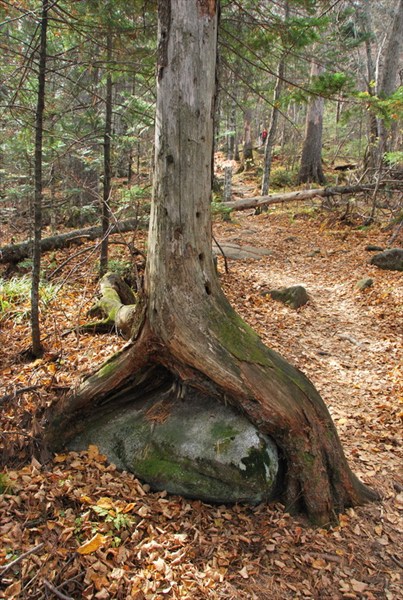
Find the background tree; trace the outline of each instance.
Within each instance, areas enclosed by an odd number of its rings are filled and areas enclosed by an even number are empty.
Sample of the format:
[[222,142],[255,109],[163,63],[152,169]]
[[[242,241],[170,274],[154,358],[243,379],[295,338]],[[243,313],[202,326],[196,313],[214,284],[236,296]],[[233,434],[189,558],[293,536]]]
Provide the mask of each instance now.
[[[323,124],[324,98],[318,95],[312,97],[309,101],[307,110],[306,121],[305,136],[302,151],[301,161],[298,179],[298,183],[315,182],[322,184],[325,182],[325,178],[322,165],[322,140]],[[311,82],[323,72],[323,67],[313,58],[311,66]]]
[[42,10],[40,24],[40,39],[38,57],[38,75],[37,104],[35,118],[35,143],[34,174],[35,186],[33,208],[34,225],[33,248],[32,283],[31,288],[31,321],[32,343],[32,352],[35,357],[41,356],[43,350],[41,340],[39,318],[39,289],[40,281],[41,249],[40,244],[42,232],[42,204],[43,184],[42,173],[43,151],[43,137],[45,102],[45,84],[46,78],[47,44],[48,13],[49,7],[48,0],[42,0]]

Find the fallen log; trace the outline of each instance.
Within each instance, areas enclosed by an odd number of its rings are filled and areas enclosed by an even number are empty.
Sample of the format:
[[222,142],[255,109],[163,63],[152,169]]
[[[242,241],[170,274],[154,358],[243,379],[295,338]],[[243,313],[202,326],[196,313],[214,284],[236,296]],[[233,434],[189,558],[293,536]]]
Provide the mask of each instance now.
[[[74,230],[69,232],[41,239],[41,251],[43,252],[60,249],[75,244],[79,245],[89,240],[94,240],[101,237],[103,233],[102,228],[99,225],[79,230]],[[19,243],[7,245],[0,249],[0,263],[17,263],[31,256],[32,252],[32,240]],[[114,225],[111,229],[110,234],[123,233],[134,230],[139,227],[138,219],[128,219]]]
[[232,210],[241,211],[246,209],[259,207],[282,202],[306,200],[316,197],[328,197],[336,195],[351,194],[367,191],[374,187],[370,185],[362,186],[361,184],[356,186],[339,186],[306,190],[300,190],[293,192],[277,194],[273,194],[265,196],[258,196],[251,198],[246,198],[223,203],[224,206]]

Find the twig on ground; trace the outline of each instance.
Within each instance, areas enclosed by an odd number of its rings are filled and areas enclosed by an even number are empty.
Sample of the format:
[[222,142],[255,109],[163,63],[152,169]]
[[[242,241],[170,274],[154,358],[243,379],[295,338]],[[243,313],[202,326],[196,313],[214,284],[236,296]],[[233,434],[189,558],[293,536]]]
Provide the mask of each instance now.
[[19,563],[26,557],[37,552],[43,548],[44,544],[45,543],[41,543],[27,551],[19,556],[15,559],[1,568],[0,571],[0,577],[2,577],[6,572]]
[[12,392],[1,397],[0,398],[0,405],[5,402],[14,398],[26,392],[28,392],[39,388],[43,386],[39,385],[32,385],[34,386],[29,386],[17,389],[16,389]]
[[227,258],[222,247],[214,236],[214,235],[212,236],[215,243],[219,249],[224,260],[225,269],[225,273],[228,274],[229,271],[228,266]]
[[46,588],[48,589],[59,598],[62,600],[73,600],[75,599],[70,596],[68,596],[63,593],[56,587],[47,580],[45,579],[44,578],[43,582]]

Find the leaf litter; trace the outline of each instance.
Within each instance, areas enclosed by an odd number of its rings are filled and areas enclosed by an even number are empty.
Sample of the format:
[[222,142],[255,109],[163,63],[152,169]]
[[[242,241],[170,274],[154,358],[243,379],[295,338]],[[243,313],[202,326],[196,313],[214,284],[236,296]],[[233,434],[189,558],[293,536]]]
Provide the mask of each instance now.
[[[60,292],[41,313],[47,353],[34,363],[25,362],[23,352],[29,344],[29,325],[26,320],[2,320],[1,448],[5,491],[0,496],[0,598],[43,600],[47,598],[160,600],[164,598],[219,599],[355,598],[397,600],[402,597],[402,550],[403,496],[401,435],[403,411],[402,341],[403,321],[403,290],[401,273],[378,270],[368,264],[367,243],[386,246],[387,233],[376,227],[364,232],[338,224],[329,225],[321,214],[308,219],[295,217],[302,205],[254,216],[252,212],[235,214],[232,221],[215,223],[217,239],[273,250],[259,260],[229,260],[229,273],[224,272],[223,259],[218,260],[222,284],[233,305],[269,346],[275,349],[308,375],[324,398],[336,424],[352,469],[367,483],[383,494],[383,501],[345,511],[335,528],[313,529],[301,518],[291,517],[280,504],[251,506],[217,506],[152,491],[131,474],[119,472],[93,445],[87,452],[58,454],[49,463],[38,442],[43,410],[124,343],[114,332],[99,337],[79,332],[96,292],[95,265],[89,261],[74,269],[74,259],[68,264],[74,275],[67,280],[62,270]],[[311,302],[295,311],[261,294],[264,290],[299,284],[306,286]],[[355,285],[365,276],[374,278],[374,285],[362,292]],[[54,252],[51,261],[61,263],[72,250]],[[124,251],[113,246],[114,259],[119,260]]]

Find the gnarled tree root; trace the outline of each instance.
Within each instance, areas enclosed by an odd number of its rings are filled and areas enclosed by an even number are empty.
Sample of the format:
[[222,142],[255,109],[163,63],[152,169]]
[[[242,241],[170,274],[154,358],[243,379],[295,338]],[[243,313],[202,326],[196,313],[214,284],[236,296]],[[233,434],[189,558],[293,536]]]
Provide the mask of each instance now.
[[346,508],[379,498],[378,494],[363,484],[350,470],[335,428],[325,404],[314,387],[304,375],[273,351],[264,346],[258,337],[233,310],[223,296],[209,305],[208,330],[194,332],[178,317],[168,339],[156,334],[152,320],[143,310],[137,313],[144,316],[137,325],[134,335],[121,351],[109,360],[71,395],[48,412],[47,443],[54,449],[60,448],[60,439],[67,441],[83,430],[87,421],[105,411],[113,413],[128,401],[133,402],[149,393],[165,368],[181,385],[191,386],[223,402],[229,403],[245,414],[261,432],[271,437],[278,446],[285,465],[285,471],[280,498],[290,512],[303,512],[316,524],[324,525],[336,522],[338,513]]

